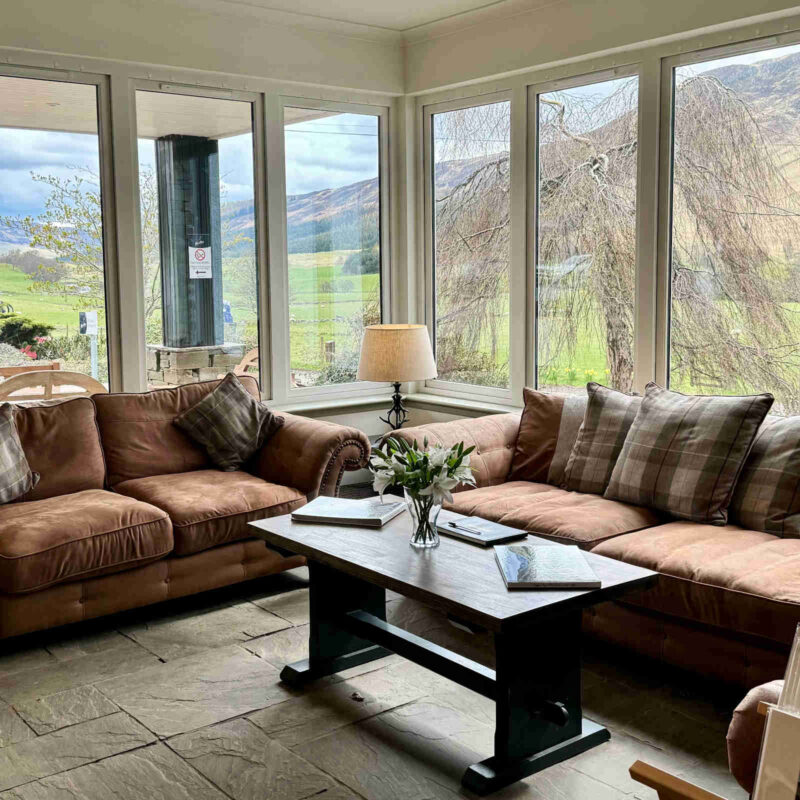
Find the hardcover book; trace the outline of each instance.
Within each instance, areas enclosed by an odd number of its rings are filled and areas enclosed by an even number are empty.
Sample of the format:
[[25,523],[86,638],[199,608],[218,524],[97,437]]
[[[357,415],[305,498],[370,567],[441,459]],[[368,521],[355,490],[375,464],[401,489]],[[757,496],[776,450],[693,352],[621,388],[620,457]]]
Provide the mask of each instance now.
[[319,496],[303,507],[292,512],[291,517],[293,521],[313,523],[361,526],[379,528],[406,509],[403,501],[381,503],[381,498],[353,499]]
[[487,520],[477,516],[468,517],[452,512],[442,511],[439,517],[437,529],[440,534],[461,539],[484,547],[509,541],[528,538],[526,531],[514,528]]
[[559,588],[590,589],[601,588],[601,583],[579,548],[575,546],[553,544],[549,545],[512,544],[495,546],[495,555],[502,575],[508,588],[535,588],[540,589]]

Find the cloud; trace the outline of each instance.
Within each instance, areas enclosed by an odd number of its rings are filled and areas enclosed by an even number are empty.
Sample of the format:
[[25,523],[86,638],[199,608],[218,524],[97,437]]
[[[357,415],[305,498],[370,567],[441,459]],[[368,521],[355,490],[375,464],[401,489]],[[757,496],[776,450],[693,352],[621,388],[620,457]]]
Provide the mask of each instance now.
[[96,135],[0,128],[0,215],[34,215],[42,212],[49,190],[33,180],[31,173],[67,178],[76,174],[80,169],[88,169],[97,172],[99,165],[98,141]]

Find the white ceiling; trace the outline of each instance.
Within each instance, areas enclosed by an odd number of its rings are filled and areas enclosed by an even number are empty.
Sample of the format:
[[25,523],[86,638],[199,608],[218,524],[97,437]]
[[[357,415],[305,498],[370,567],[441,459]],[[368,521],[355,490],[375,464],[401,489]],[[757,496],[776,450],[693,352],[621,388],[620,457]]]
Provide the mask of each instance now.
[[[14,77],[0,76],[0,127],[96,134],[98,130],[96,88],[90,85]],[[251,103],[225,99],[191,96],[155,91],[136,91],[136,104],[138,135],[142,138],[152,138],[173,134],[200,136],[218,139],[249,132],[252,128]],[[335,115],[335,113],[294,108],[286,108],[285,125]]]
[[[504,0],[315,0],[216,0],[220,8],[233,5],[246,6],[362,25],[402,32],[458,15],[493,6],[504,4]],[[208,8],[208,0],[199,0],[198,4]]]

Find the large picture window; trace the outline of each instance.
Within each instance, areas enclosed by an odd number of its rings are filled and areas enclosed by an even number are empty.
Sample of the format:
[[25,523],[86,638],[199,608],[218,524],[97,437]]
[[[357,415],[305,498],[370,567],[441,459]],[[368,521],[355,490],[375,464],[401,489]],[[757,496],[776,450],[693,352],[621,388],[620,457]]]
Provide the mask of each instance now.
[[636,277],[636,215],[638,78],[630,77],[538,94],[537,99],[538,132],[537,141],[537,311],[536,358],[538,387],[546,390],[581,391],[588,381],[596,381],[629,392],[633,385],[634,296]]
[[674,70],[674,109],[672,167],[672,211],[670,269],[669,379],[672,388],[691,393],[743,394],[770,390],[776,398],[774,413],[800,414],[800,173],[797,162],[800,140],[797,111],[788,95],[800,57],[800,47],[792,46],[681,66]]
[[[55,369],[83,373],[108,386],[109,376],[107,349],[106,280],[98,123],[98,89],[93,85],[14,77],[0,77],[0,381],[24,371]],[[76,390],[65,385],[64,391]]]
[[230,370],[245,371],[259,378],[259,299],[254,196],[254,151],[251,102],[140,90],[136,92],[139,160],[139,181],[148,387],[172,386],[221,377]]
[[376,115],[286,107],[284,111],[289,323],[290,389],[351,383],[355,381],[364,326],[381,322],[381,176],[380,117]]
[[433,297],[433,324],[438,377],[447,382],[502,388],[509,388],[510,288],[510,187],[511,181],[510,146],[511,104],[507,101],[433,113],[431,124],[432,189],[431,193]]

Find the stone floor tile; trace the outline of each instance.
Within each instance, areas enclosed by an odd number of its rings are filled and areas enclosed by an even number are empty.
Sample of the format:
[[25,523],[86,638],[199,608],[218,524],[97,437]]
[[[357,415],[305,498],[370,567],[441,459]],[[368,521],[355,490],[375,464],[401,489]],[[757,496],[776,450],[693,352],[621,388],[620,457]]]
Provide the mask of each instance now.
[[507,787],[491,795],[491,800],[632,800],[631,796],[619,791],[615,788],[574,770],[565,762],[554,766]]
[[439,708],[433,716],[430,707],[425,707],[425,713],[410,716],[406,713],[415,703],[364,721],[294,747],[295,752],[370,800],[412,800],[459,797],[461,777],[466,767],[484,757],[450,735],[457,726],[445,719]]
[[642,787],[629,776],[628,769],[636,760],[642,760],[656,767],[676,774],[694,764],[697,760],[681,758],[628,735],[611,729],[611,740],[569,760],[569,767],[626,793],[633,793]]
[[35,645],[12,645],[8,650],[4,646],[4,651],[0,656],[0,675],[9,675],[15,672],[33,669],[50,664],[54,658],[44,647]]
[[160,662],[158,658],[134,642],[126,639],[122,645],[90,655],[59,661],[51,656],[46,664],[34,668],[7,673],[0,671],[0,698],[14,704],[39,697],[44,697],[74,688],[87,685],[109,677],[128,674]]
[[314,800],[361,800],[361,798],[346,787],[338,785],[314,797]]
[[285,665],[308,657],[309,625],[287,628],[276,633],[246,642],[241,646],[278,669],[282,669]]
[[168,746],[201,773],[235,800],[265,800],[269,797],[284,800],[301,800],[335,787],[332,779],[276,741],[268,737],[259,729],[243,718],[172,738],[168,742]]
[[309,590],[304,588],[252,601],[259,607],[279,616],[297,626],[308,624],[310,616],[309,609]]
[[213,800],[227,800],[224,794],[161,743],[116,756],[26,785],[0,795],[0,800],[111,800]]
[[150,743],[155,737],[129,716],[122,712],[87,722],[0,749],[0,790],[9,789],[34,780],[67,770]]
[[291,627],[291,623],[285,619],[248,602],[212,609],[202,614],[182,614],[178,617],[169,617],[153,619],[125,627],[121,629],[127,636],[164,660],[171,660],[196,654],[209,649],[246,641],[253,638]]
[[266,707],[291,695],[288,688],[279,683],[278,671],[270,664],[237,646],[230,646],[205,652],[201,655],[172,661],[139,671],[135,674],[98,683],[97,688],[110,699],[160,736],[172,736]]
[[119,708],[92,686],[83,686],[45,697],[22,701],[16,705],[16,712],[39,734],[44,734],[65,727],[115,713]]
[[29,727],[12,707],[4,704],[0,702],[0,748],[19,742],[21,742],[34,737],[34,731]]
[[[45,647],[58,661],[65,661],[86,656],[93,656],[113,649],[129,647],[129,641],[118,630],[100,629],[78,636],[73,635],[61,636],[45,643]],[[97,625],[102,625],[102,619]]]
[[259,711],[249,717],[251,721],[266,732],[270,737],[290,747],[321,736],[356,721],[370,717],[419,698],[424,694],[423,690],[394,678],[383,669],[317,689],[311,689],[302,695]]
[[722,745],[713,753],[687,769],[676,773],[680,777],[730,800],[747,800],[749,794],[741,788],[730,772],[728,766],[726,745],[725,747],[724,740]]

